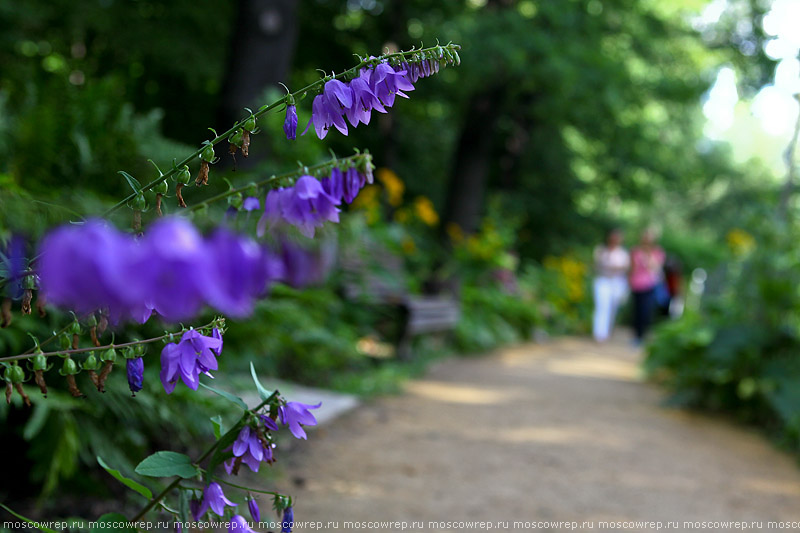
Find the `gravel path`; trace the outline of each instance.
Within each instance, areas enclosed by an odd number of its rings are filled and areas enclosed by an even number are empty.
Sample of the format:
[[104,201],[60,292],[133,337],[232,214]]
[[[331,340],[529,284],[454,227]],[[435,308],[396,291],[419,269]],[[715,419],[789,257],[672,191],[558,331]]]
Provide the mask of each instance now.
[[[495,529],[566,530],[564,520],[606,531],[656,531],[655,524],[642,524],[635,521],[661,521],[661,527],[679,531],[694,530],[684,522],[704,522],[715,531],[737,530],[718,521],[744,521],[765,531],[787,531],[780,526],[800,526],[800,470],[793,459],[775,449],[759,434],[718,419],[662,407],[663,391],[638,379],[638,353],[621,342],[598,346],[586,340],[564,339],[541,345],[517,346],[483,358],[447,360],[435,366],[424,379],[408,383],[404,395],[376,400],[315,431],[289,454],[282,466],[293,477],[284,484],[295,496],[296,521],[321,521],[323,530],[399,531],[403,520],[410,531],[483,531],[492,525]],[[601,521],[623,522],[604,527]],[[311,531],[299,523],[295,531]]]

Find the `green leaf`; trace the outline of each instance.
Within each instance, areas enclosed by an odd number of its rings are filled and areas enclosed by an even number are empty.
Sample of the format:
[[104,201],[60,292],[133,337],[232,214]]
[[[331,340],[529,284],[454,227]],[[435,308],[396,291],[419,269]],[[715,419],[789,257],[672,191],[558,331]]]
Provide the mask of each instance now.
[[0,507],[6,510],[7,512],[21,520],[33,525],[36,525],[36,528],[47,533],[57,533],[55,530],[37,525],[37,522],[34,521],[15,512],[5,505],[0,502]]
[[217,415],[210,418],[213,426],[214,433],[215,439],[219,439],[222,433],[221,429],[222,427],[222,419],[221,415]]
[[138,193],[142,190],[142,185],[131,175],[124,171],[118,171],[118,173],[122,175],[126,180],[131,188],[133,189],[134,193]]
[[169,451],[159,451],[146,458],[136,466],[135,471],[136,473],[150,477],[165,477],[178,476],[182,478],[192,478],[198,474],[197,468],[188,456],[180,453]]
[[251,374],[254,382],[257,388],[259,396],[262,400],[266,400],[270,397],[272,393],[265,388],[260,382],[256,373],[252,360],[250,363]]
[[122,475],[119,471],[108,466],[100,456],[97,456],[97,462],[103,468],[112,476],[126,486],[137,492],[149,500],[153,497],[152,492],[146,487],[137,482]]
[[248,408],[245,402],[239,397],[225,391],[220,390],[200,382],[200,385],[209,390],[230,401],[245,410],[249,409]]
[[131,523],[125,516],[119,513],[107,513],[98,518],[95,526],[91,528],[90,533],[106,533],[109,531],[114,531],[120,533],[137,533],[136,527],[128,526],[126,525]]

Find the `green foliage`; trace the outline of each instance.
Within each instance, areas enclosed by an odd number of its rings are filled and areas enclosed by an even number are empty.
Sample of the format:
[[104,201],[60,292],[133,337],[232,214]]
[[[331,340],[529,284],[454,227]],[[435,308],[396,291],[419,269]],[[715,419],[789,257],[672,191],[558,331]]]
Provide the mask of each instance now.
[[682,404],[732,412],[744,420],[762,425],[778,436],[786,446],[800,453],[800,360],[797,355],[800,348],[800,256],[795,245],[798,233],[797,225],[763,225],[753,242],[756,248],[741,247],[742,237],[729,239],[732,251],[722,270],[713,274],[709,283],[713,292],[706,296],[699,311],[687,313],[680,321],[660,325],[649,347],[645,367],[649,375],[665,383],[674,393],[674,401]]

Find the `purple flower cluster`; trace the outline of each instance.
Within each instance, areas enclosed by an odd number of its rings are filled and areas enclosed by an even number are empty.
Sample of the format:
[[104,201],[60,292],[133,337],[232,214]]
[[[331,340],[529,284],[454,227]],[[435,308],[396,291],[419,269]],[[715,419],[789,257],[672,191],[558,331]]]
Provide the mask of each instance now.
[[222,337],[218,329],[214,328],[211,336],[204,336],[195,330],[191,329],[183,334],[179,342],[166,344],[161,353],[161,367],[160,378],[167,394],[171,394],[180,378],[191,390],[197,390],[201,373],[212,377],[209,371],[218,369],[217,357],[221,354],[223,343]]
[[312,105],[312,115],[306,130],[313,124],[318,137],[322,140],[333,126],[345,136],[349,132],[344,116],[354,128],[360,123],[369,124],[372,110],[382,113],[387,113],[386,109],[394,104],[396,96],[408,97],[403,91],[413,91],[414,87],[407,68],[411,68],[406,64],[394,67],[383,61],[373,68],[363,68],[357,77],[346,83],[335,79],[326,82],[322,93],[314,98]]
[[269,229],[280,223],[287,223],[294,226],[304,235],[310,238],[314,236],[315,230],[328,221],[339,222],[339,207],[343,201],[351,203],[365,185],[374,181],[370,170],[364,173],[353,167],[344,170],[334,167],[329,176],[320,180],[308,175],[301,176],[292,187],[281,188],[270,190],[265,199],[264,212],[258,224],[258,235],[261,236]]
[[[130,318],[145,323],[154,311],[168,321],[187,320],[195,316],[205,304],[229,316],[242,317],[250,314],[255,300],[265,294],[270,283],[290,279],[295,283],[306,276],[283,258],[282,252],[276,253],[250,239],[221,228],[205,239],[186,219],[172,217],[159,220],[140,238],[119,231],[101,220],[92,220],[84,224],[59,227],[46,236],[41,245],[38,269],[42,289],[50,302],[82,314],[104,309],[113,323]],[[320,209],[325,210],[329,219],[339,215],[330,197],[317,180],[309,177],[288,193],[299,198],[286,203],[289,219],[312,231]]]
[[[273,460],[273,455],[272,446],[262,432],[261,428],[253,428],[246,424],[241,430],[231,448],[234,456],[223,464],[228,475],[233,472],[236,463],[244,463],[254,472],[258,472],[262,460],[270,464]],[[278,430],[277,425],[272,420],[267,417],[262,417],[262,420],[269,420],[271,424],[268,429]]]

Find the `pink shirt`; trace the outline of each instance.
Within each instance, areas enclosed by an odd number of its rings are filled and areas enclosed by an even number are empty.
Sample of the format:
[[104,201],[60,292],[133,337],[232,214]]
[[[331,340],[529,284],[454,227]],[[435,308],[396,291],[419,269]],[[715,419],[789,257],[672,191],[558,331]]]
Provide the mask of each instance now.
[[655,287],[663,276],[662,270],[665,259],[665,252],[659,247],[655,246],[648,250],[638,247],[633,249],[631,254],[630,286],[632,291],[645,291]]

